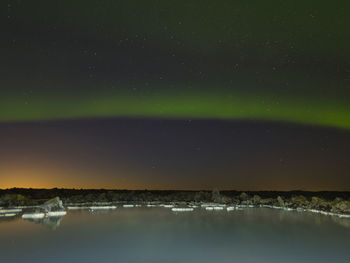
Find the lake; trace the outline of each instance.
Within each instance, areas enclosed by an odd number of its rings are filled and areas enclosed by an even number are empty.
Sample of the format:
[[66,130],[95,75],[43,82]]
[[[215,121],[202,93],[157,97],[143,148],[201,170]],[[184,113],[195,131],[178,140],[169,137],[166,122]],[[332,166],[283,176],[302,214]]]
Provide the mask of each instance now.
[[33,262],[81,262],[166,263],[175,263],[179,262],[194,263],[218,262],[222,263],[231,262],[245,263],[264,262],[350,262],[350,219],[333,217],[305,212],[287,211],[264,208],[253,208],[231,211],[207,211],[201,207],[192,212],[172,212],[171,209],[157,207],[125,208],[119,207],[115,210],[94,212],[86,211],[70,211],[62,218],[53,218],[34,222],[21,219],[0,219],[0,262],[8,263]]

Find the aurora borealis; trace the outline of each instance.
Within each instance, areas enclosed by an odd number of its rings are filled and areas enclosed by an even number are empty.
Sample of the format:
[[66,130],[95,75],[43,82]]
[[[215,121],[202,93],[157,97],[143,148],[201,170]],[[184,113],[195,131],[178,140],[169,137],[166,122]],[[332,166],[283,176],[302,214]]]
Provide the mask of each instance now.
[[[347,29],[350,24],[350,18],[346,12],[350,5],[346,0],[337,3],[292,1],[163,1],[92,1],[17,1],[9,1],[1,14],[6,21],[2,27],[0,97],[0,178],[4,182],[0,187],[33,186],[156,188],[211,188],[215,180],[212,174],[221,173],[216,186],[223,188],[247,188],[258,189],[258,182],[265,189],[329,189],[349,189],[349,166],[347,162],[350,133],[350,35]],[[140,141],[133,131],[135,126],[145,141],[150,137],[153,144]],[[255,179],[255,185],[247,184],[244,178]],[[294,144],[285,143],[282,139],[294,138]],[[265,157],[260,160],[254,156],[262,152]],[[266,135],[266,131],[274,131],[272,138]],[[44,174],[51,174],[43,184]],[[52,145],[56,145],[59,149],[56,154]],[[114,137],[106,127],[116,132]],[[260,141],[266,136],[268,143]]]
[[[199,95],[192,92],[185,92],[185,96],[174,92],[162,92],[131,95],[124,92],[99,92],[92,94],[69,98],[60,98],[55,96],[42,96],[16,99],[4,97],[2,121],[25,120],[41,120],[64,119],[95,117],[140,117],[185,118],[232,119],[246,119],[276,121],[283,121],[326,126],[350,129],[350,113],[345,101],[343,102],[327,100],[314,102],[303,98],[277,98],[261,95],[253,95],[239,93],[235,94],[230,92],[222,94],[216,92],[212,93],[204,91]],[[21,104],[26,105],[18,109],[12,109],[15,104]]]

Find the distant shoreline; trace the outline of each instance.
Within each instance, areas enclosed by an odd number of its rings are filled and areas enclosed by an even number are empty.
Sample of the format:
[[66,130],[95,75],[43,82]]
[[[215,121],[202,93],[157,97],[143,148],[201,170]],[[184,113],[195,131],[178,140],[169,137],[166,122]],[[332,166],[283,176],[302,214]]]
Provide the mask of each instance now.
[[91,204],[104,203],[108,204],[117,203],[127,203],[132,204],[157,202],[155,203],[173,204],[180,206],[186,206],[190,204],[198,204],[209,203],[224,204],[228,206],[255,207],[269,207],[288,210],[293,210],[308,211],[333,215],[350,215],[350,191],[345,192],[329,191],[314,192],[308,191],[222,191],[215,189],[213,191],[177,190],[116,190],[94,189],[43,189],[11,188],[13,189],[0,190],[0,207],[6,208],[11,207],[27,207],[40,205],[46,201],[57,196],[62,200],[64,205],[89,203]]
[[[267,205],[236,205],[213,203],[189,203],[185,205],[184,203],[169,203],[165,204],[153,202],[153,203],[131,203],[97,202],[93,202],[89,203],[73,203],[65,204],[65,208],[69,211],[99,211],[114,210],[118,208],[142,208],[140,207],[148,208],[152,207],[165,208],[170,208],[174,212],[191,212],[195,209],[198,209],[228,211],[241,210],[254,208],[256,209],[263,208],[288,211],[294,211],[302,213],[306,212],[313,213],[342,218],[350,218],[350,213],[338,213],[314,209],[295,208]],[[24,217],[29,211],[30,219],[41,218],[45,217],[45,214],[38,212],[32,212],[41,207],[39,206],[26,206],[8,207],[6,208],[0,207],[0,218],[15,218],[22,215],[23,219]],[[56,212],[51,212],[51,214],[47,214],[46,217],[61,217],[67,214],[64,210]],[[40,215],[40,218],[35,216]],[[61,214],[54,214],[59,213]]]

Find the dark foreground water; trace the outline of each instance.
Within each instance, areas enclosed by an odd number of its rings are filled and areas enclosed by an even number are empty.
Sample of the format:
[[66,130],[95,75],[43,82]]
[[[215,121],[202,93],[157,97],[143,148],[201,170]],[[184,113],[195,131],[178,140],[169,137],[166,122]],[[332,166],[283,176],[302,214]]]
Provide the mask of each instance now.
[[229,212],[225,211],[207,211],[199,208],[193,212],[174,213],[170,209],[162,208],[120,208],[110,212],[69,211],[67,215],[60,220],[54,219],[34,223],[20,218],[9,220],[0,219],[0,262],[6,263],[37,262],[82,262],[87,263],[92,262],[155,263],[196,262],[200,263],[211,262],[237,262],[241,263],[266,262],[350,262],[350,219],[336,218],[322,215],[275,210],[264,208]]

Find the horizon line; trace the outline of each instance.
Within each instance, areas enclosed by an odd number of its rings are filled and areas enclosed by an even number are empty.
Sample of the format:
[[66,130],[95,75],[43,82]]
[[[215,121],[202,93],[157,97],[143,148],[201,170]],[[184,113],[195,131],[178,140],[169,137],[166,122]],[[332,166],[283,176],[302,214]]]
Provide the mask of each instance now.
[[223,192],[227,191],[246,192],[350,192],[350,190],[308,190],[304,189],[304,190],[300,189],[288,190],[246,190],[224,189],[220,189],[216,188],[210,189],[198,189],[200,190],[192,189],[146,189],[148,188],[142,189],[125,189],[119,188],[121,189],[113,188],[63,188],[59,187],[47,188],[41,188],[21,187],[14,187],[10,188],[0,188],[0,191],[13,190],[17,189],[26,190],[75,190],[82,191],[80,190],[86,191],[97,190],[102,191],[100,190],[109,191],[185,191],[189,192],[212,191],[216,189]]

